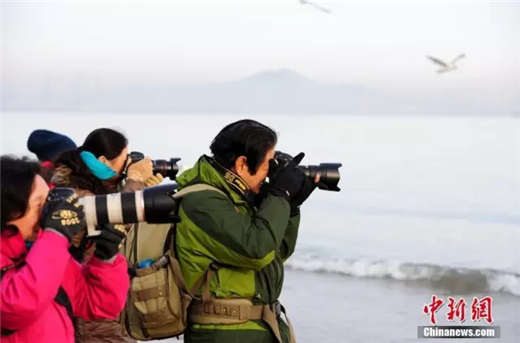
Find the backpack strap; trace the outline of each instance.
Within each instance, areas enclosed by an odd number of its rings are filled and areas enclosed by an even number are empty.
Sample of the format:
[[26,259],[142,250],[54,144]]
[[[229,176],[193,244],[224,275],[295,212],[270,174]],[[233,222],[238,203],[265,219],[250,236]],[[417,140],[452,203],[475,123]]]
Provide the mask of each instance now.
[[1,329],[1,335],[2,337],[7,336],[9,336],[15,333],[17,331],[8,329],[2,328]]
[[[177,216],[179,211],[181,199],[188,195],[188,194],[207,190],[214,191],[222,194],[227,196],[223,191],[213,186],[205,184],[193,184],[195,185],[188,186],[177,192],[172,196],[176,201],[174,212]],[[177,223],[173,223],[172,226],[168,232],[163,249],[164,253],[169,249],[171,249],[174,255],[177,256],[175,250],[175,241],[176,237],[175,235],[176,227]]]
[[0,279],[3,278],[4,275],[9,269],[14,268],[18,269],[19,268],[18,265],[20,264],[24,264],[24,262],[23,262],[16,264],[16,263],[5,267],[0,270]]
[[[18,265],[24,263],[22,262],[23,263],[13,264],[5,267],[0,270],[0,279],[3,278],[4,274],[10,269],[14,268],[18,268]],[[4,328],[1,328],[1,336],[9,336],[15,333],[17,331]]]
[[54,300],[56,303],[64,307],[67,311],[69,317],[72,323],[74,324],[74,317],[72,305],[70,299],[65,291],[61,285],[58,290],[58,292]]
[[[192,193],[209,190],[210,191],[214,191],[226,196],[227,198],[227,194],[221,190],[213,186],[205,184],[193,184],[195,185],[188,186],[177,192],[172,196],[176,200],[176,206],[174,212],[177,216],[180,208],[181,199],[187,195]],[[168,234],[166,239],[164,252],[171,248],[174,253],[175,251],[175,235],[176,227],[177,223],[173,223],[171,228]]]
[[[212,262],[209,267],[203,275],[198,279],[194,285],[189,291],[193,297],[198,293],[201,288],[203,288],[202,300],[206,302],[212,299],[209,291],[210,281],[211,279],[220,267],[218,263]],[[229,196],[226,193],[219,189],[213,186],[206,184],[200,183],[202,184],[195,184],[187,187],[174,194],[174,199],[181,199],[188,194],[196,192],[204,191],[208,190],[217,192],[227,197]],[[180,201],[178,201],[177,206],[176,212],[177,214],[180,205]],[[172,250],[175,247],[173,239],[172,240]],[[173,229],[176,230],[176,225],[175,223]],[[173,238],[176,236],[173,233]]]
[[228,196],[226,193],[219,189],[213,186],[206,184],[201,184],[203,183],[199,184],[195,184],[190,186],[188,186],[177,192],[173,195],[174,200],[175,199],[179,199],[184,197],[188,194],[190,193],[208,190],[214,191],[222,194],[226,196],[227,197]]
[[[60,286],[54,300],[56,303],[64,307],[67,311],[69,317],[74,325],[74,318],[72,305],[70,299],[65,291],[62,286]],[[16,264],[13,264],[5,267],[0,270],[0,279],[4,275],[6,271],[12,268],[18,269],[22,267],[26,264],[25,261],[23,261]],[[1,336],[9,336],[15,333],[17,331],[3,328],[1,328]]]
[[69,251],[69,252],[73,258],[74,259],[78,262],[81,263],[83,262],[84,256],[83,256],[85,251],[92,243],[89,241],[87,232],[85,232],[85,233],[81,239],[79,244],[77,248],[73,245],[70,246]]

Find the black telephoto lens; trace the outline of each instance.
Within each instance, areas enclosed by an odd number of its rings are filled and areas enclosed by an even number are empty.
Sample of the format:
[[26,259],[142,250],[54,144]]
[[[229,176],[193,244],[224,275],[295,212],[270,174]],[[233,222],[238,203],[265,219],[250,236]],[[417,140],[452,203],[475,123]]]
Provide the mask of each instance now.
[[342,165],[341,163],[322,163],[319,165],[299,166],[300,170],[301,168],[309,178],[314,179],[319,174],[320,180],[319,178],[318,188],[322,190],[333,191],[340,191],[338,184],[340,180],[340,176],[339,169]]
[[179,167],[177,164],[178,161],[180,161],[180,158],[171,158],[169,161],[165,160],[154,160],[152,161],[154,166],[154,174],[159,173],[164,176],[168,177],[172,180],[175,180],[176,176],[177,175],[179,171]]
[[[168,160],[152,160],[153,166],[153,173],[155,174],[159,173],[165,177],[169,177],[173,181],[176,177],[179,171],[179,167],[176,163],[182,159],[180,158],[170,158],[169,162]],[[130,155],[133,163],[137,162],[141,160],[145,157],[143,153],[139,152],[131,152]]]
[[[308,165],[306,166],[300,165],[297,167],[303,170],[307,177],[314,179],[318,174],[320,178],[318,185],[318,188],[322,190],[333,191],[339,192],[341,190],[338,186],[340,179],[340,175],[339,168],[343,165],[340,163],[322,163],[319,165]],[[280,151],[275,151],[275,159],[283,166],[287,165],[293,158],[291,155],[284,153]]]

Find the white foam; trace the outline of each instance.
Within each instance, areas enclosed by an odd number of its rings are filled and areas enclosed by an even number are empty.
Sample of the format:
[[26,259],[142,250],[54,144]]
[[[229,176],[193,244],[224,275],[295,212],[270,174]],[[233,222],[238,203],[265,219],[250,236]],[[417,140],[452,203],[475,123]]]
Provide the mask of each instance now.
[[318,258],[308,255],[294,257],[285,263],[288,268],[310,272],[318,272],[339,274],[362,278],[389,278],[401,281],[428,281],[438,286],[461,291],[489,291],[507,293],[520,296],[520,275],[512,273],[487,269],[483,270],[450,267],[428,264],[417,264],[391,260],[374,261],[368,260],[347,260]]

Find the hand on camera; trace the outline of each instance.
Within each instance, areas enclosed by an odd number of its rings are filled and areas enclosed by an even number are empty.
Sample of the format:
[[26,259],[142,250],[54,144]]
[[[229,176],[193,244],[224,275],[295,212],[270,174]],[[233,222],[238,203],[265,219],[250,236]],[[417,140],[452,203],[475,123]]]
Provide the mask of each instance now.
[[90,239],[96,243],[96,248],[94,252],[94,256],[101,260],[106,261],[111,260],[119,252],[119,248],[122,241],[126,237],[125,229],[124,225],[120,225],[106,224],[101,230],[101,234]]
[[[319,176],[317,175],[313,180],[304,174],[305,177],[301,188],[299,192],[295,195],[290,203],[291,207],[291,216],[299,215],[299,208],[307,199],[317,187],[319,182]],[[304,172],[300,170],[302,173]]]
[[145,186],[148,187],[153,187],[159,185],[164,179],[164,177],[159,173],[155,175],[153,175],[145,181]]
[[152,161],[148,156],[140,161],[130,164],[127,171],[127,175],[128,179],[130,179],[144,183],[153,175],[153,165]]
[[300,191],[305,183],[306,175],[297,167],[305,155],[304,153],[300,153],[289,162],[285,168],[281,168],[275,160],[270,160],[270,173],[272,176],[269,180],[269,193],[278,196],[285,198],[290,204],[294,198]]
[[87,226],[84,217],[83,206],[78,201],[78,197],[75,193],[65,199],[55,199],[49,198],[42,211],[42,215],[40,225],[45,231],[49,229],[54,230],[66,237],[70,242],[74,235],[78,234],[83,229]]

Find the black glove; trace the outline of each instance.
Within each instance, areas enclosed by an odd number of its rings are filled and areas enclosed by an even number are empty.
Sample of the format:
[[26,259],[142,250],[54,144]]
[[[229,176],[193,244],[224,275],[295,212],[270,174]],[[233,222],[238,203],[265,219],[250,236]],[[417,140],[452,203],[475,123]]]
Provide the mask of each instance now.
[[300,213],[299,208],[306,200],[318,186],[314,181],[314,180],[308,177],[304,173],[304,179],[303,184],[299,192],[295,195],[290,203],[291,207],[291,216],[298,215]]
[[270,160],[270,173],[269,188],[268,192],[273,195],[283,197],[290,203],[291,203],[293,199],[301,190],[305,183],[306,175],[297,167],[305,155],[303,152],[295,157],[284,167],[277,164],[274,160]]
[[87,226],[84,217],[83,206],[79,203],[77,194],[72,189],[57,188],[49,193],[46,203],[42,211],[42,214],[40,222],[40,227],[44,229],[53,229],[65,236],[70,242],[74,236]]
[[[96,248],[94,254],[94,256],[101,260],[109,260],[115,256],[119,251],[119,247],[126,234],[118,229],[112,224],[106,224],[101,230],[101,234],[90,239],[96,243]],[[124,231],[124,225],[121,225],[123,228]]]

